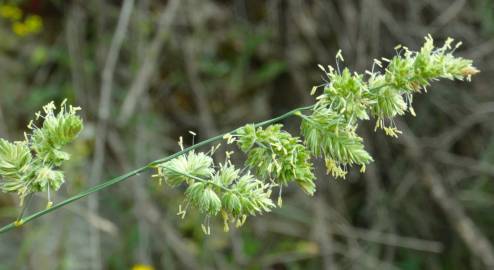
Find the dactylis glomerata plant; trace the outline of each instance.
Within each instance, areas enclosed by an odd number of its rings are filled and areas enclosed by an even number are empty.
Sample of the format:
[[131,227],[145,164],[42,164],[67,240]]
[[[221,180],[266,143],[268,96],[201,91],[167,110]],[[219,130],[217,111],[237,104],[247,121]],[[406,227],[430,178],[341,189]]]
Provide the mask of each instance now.
[[[312,157],[324,158],[328,173],[337,178],[344,178],[350,166],[357,165],[363,173],[366,166],[374,160],[365,149],[362,138],[357,133],[359,122],[373,118],[376,122],[375,129],[382,129],[388,136],[397,137],[400,133],[392,119],[407,112],[415,115],[412,104],[414,94],[424,92],[431,82],[442,78],[464,80],[479,72],[472,64],[471,60],[452,56],[461,43],[453,44],[453,40],[448,38],[442,47],[435,47],[431,36],[426,36],[424,45],[417,52],[401,46],[395,47],[397,55],[390,59],[375,60],[372,69],[362,74],[352,72],[347,68],[340,69],[340,63],[344,61],[340,51],[336,56],[337,68],[319,66],[327,78],[323,84],[313,87],[311,93],[320,92],[314,105],[293,110],[281,116],[256,124],[249,124],[222,135],[204,141],[185,149],[181,138],[179,144],[183,150],[169,157],[155,161],[141,168],[95,187],[53,207],[59,207],[151,168],[156,169],[155,179],[172,187],[186,186],[184,204],[180,205],[178,214],[183,218],[189,208],[195,208],[205,215],[205,224],[201,225],[206,234],[210,234],[210,217],[221,215],[224,222],[224,227],[227,231],[232,223],[241,226],[249,216],[265,213],[276,207],[271,198],[274,188],[278,189],[278,207],[282,204],[282,187],[294,181],[307,195],[313,195],[316,189]],[[45,106],[43,128],[33,128],[33,133],[22,142],[10,143],[3,140],[0,149],[0,174],[4,179],[0,186],[3,191],[16,192],[23,198],[31,192],[57,190],[63,182],[63,173],[57,169],[69,156],[59,148],[75,138],[82,127],[82,121],[75,114],[76,108],[63,109],[55,116],[53,103]],[[231,152],[226,152],[226,160],[216,165],[211,156],[220,146],[213,146],[209,152],[195,152],[197,148],[222,139],[229,144],[235,144],[246,156],[245,167],[237,168],[230,160]],[[301,117],[301,137],[295,137],[283,130],[283,125],[274,123],[291,116]],[[31,219],[52,210],[44,210]],[[1,232],[13,227],[8,224]]]

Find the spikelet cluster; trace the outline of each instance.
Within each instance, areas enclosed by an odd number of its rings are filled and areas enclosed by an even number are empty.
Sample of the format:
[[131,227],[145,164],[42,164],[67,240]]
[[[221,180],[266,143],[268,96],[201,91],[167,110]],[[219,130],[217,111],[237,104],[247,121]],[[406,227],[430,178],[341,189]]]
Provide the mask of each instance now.
[[269,185],[258,179],[248,172],[243,174],[228,160],[218,166],[215,167],[212,159],[209,154],[200,152],[198,153],[192,151],[186,154],[169,161],[156,166],[157,174],[153,176],[160,182],[164,182],[172,187],[174,187],[182,184],[186,186],[184,207],[180,206],[178,214],[183,218],[190,206],[194,207],[206,216],[206,222],[202,226],[205,233],[210,235],[209,217],[221,214],[224,221],[224,227],[227,231],[232,222],[239,226],[243,225],[248,216],[269,212],[275,206],[270,198],[271,193],[271,189]]
[[81,118],[77,114],[78,108],[66,105],[64,100],[57,113],[55,104],[52,102],[43,107],[43,110],[36,114],[36,121],[41,119],[42,123],[40,127],[36,126],[35,121],[31,121],[28,126],[30,132],[25,134],[25,141],[10,142],[4,139],[0,139],[0,189],[4,192],[10,192],[17,193],[21,200],[21,205],[26,196],[35,192],[48,192],[49,200],[48,206],[51,206],[50,191],[57,191],[64,182],[64,175],[60,168],[64,161],[70,160],[70,156],[67,152],[63,151],[63,147],[74,140],[83,128],[83,123]]
[[[397,137],[401,132],[396,127],[393,121],[393,117],[409,112],[415,115],[412,105],[413,95],[421,92],[434,81],[444,78],[449,79],[468,80],[479,71],[471,65],[473,61],[459,57],[455,57],[453,53],[462,43],[453,44],[453,39],[447,39],[443,46],[435,48],[433,38],[429,35],[425,39],[424,45],[417,52],[401,46],[396,46],[397,54],[391,59],[375,60],[372,70],[364,74],[352,73],[347,67],[342,70],[331,67],[325,68],[320,66],[327,77],[327,81],[324,85],[314,87],[312,94],[322,87],[322,93],[317,97],[317,101],[310,115],[298,114],[302,117],[301,132],[307,146],[315,156],[325,158],[328,172],[336,177],[345,177],[348,166],[359,165],[364,171],[366,165],[373,161],[372,157],[364,150],[363,140],[356,132],[360,120],[369,120],[372,116],[376,121],[376,129],[381,128],[388,136]],[[343,59],[340,51],[337,57],[338,68]]]
[[270,125],[264,129],[260,127],[256,129],[251,123],[237,130],[235,134],[238,147],[247,155],[246,165],[254,171],[262,179],[269,179],[279,185],[286,185],[294,180],[307,194],[312,195],[316,189],[314,181],[313,167],[310,153],[298,137],[293,136],[287,132],[282,130],[283,125],[279,124]]

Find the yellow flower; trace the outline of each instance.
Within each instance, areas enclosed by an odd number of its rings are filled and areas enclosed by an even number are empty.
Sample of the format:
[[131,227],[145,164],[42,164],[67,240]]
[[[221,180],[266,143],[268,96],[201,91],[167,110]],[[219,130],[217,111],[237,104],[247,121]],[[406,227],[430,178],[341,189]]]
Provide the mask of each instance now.
[[15,21],[19,20],[22,16],[22,12],[17,6],[6,4],[2,4],[4,5],[0,5],[0,17],[1,17]]
[[43,26],[43,22],[41,17],[37,15],[31,15],[27,16],[24,22],[20,21],[17,21],[12,24],[12,31],[17,35],[22,37],[26,36],[30,34],[35,34],[41,31],[41,30]]
[[132,269],[133,270],[154,270],[154,267],[153,267],[149,265],[137,264],[133,266]]
[[29,31],[24,23],[20,22],[14,22],[12,26],[12,31],[17,35],[23,37],[29,34]]
[[30,33],[35,33],[39,32],[42,28],[43,24],[42,18],[40,16],[36,15],[31,15],[27,17],[25,21],[25,24],[27,28]]

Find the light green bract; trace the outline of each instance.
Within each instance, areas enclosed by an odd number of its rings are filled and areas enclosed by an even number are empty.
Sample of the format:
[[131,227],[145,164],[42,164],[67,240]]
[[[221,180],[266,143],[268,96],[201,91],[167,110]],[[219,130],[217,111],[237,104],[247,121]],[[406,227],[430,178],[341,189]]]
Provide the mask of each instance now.
[[76,138],[83,128],[83,124],[82,120],[76,113],[80,108],[70,106],[66,107],[65,100],[61,105],[60,111],[56,112],[56,106],[52,102],[43,107],[43,111],[36,114],[36,120],[43,119],[41,127],[37,127],[35,123],[31,121],[28,126],[30,133],[25,133],[25,140],[12,143],[4,139],[0,139],[0,189],[4,192],[18,193],[22,205],[26,196],[35,192],[48,192],[48,206],[51,206],[50,194],[50,190],[57,191],[64,182],[64,173],[59,169],[63,162],[70,159],[70,155],[62,150],[64,146],[71,142]]

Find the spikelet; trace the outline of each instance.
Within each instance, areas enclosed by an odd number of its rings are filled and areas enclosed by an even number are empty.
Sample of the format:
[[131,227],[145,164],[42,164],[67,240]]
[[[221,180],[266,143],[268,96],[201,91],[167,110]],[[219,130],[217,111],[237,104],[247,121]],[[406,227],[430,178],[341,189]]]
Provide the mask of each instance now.
[[0,189],[4,192],[10,192],[17,193],[20,197],[21,204],[27,195],[36,192],[44,192],[57,191],[64,182],[64,177],[63,172],[57,169],[65,161],[70,159],[70,155],[61,149],[76,138],[83,128],[83,123],[81,118],[76,113],[81,109],[71,106],[67,107],[64,100],[57,113],[55,104],[51,102],[43,107],[42,111],[36,113],[35,121],[42,120],[41,127],[37,127],[34,121],[30,121],[28,125],[29,133],[25,133],[25,141],[11,143],[3,139],[0,139]]

